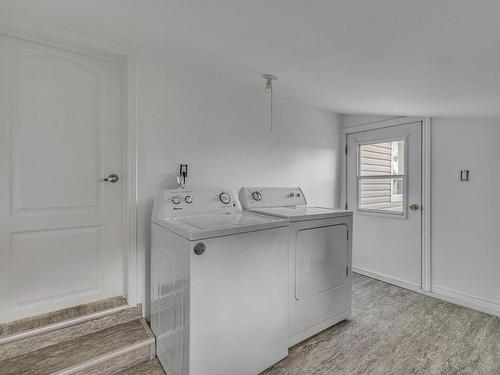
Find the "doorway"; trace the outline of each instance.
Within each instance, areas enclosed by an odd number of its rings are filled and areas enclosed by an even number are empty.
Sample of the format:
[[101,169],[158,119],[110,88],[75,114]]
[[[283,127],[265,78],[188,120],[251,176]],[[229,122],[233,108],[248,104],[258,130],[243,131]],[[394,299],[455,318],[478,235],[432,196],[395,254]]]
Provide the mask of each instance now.
[[0,323],[124,294],[124,215],[123,157],[124,153],[123,68],[122,64],[72,51],[7,36],[0,36],[0,161]]
[[353,211],[353,270],[371,276],[409,286],[413,289],[422,289],[422,121],[347,133],[346,182],[346,196],[347,208]]

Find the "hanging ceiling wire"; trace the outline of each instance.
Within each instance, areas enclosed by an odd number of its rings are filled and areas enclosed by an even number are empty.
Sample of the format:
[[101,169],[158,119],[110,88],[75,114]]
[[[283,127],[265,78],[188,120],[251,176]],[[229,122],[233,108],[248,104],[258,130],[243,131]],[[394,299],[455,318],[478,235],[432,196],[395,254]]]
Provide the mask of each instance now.
[[266,80],[265,91],[266,95],[269,96],[270,104],[270,115],[269,113],[270,119],[270,131],[274,130],[273,129],[273,97],[272,99],[273,91],[272,82],[277,79],[277,77],[273,75],[269,74],[264,74],[262,77]]

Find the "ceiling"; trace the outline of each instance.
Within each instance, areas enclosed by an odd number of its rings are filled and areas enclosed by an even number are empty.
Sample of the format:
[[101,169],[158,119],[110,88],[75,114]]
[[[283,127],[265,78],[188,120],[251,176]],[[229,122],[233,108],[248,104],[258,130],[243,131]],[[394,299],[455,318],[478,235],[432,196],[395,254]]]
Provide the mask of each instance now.
[[275,86],[275,94],[314,106],[345,113],[451,116],[500,116],[500,0],[224,0],[0,0],[0,12],[22,20],[27,20],[125,48],[156,55],[200,69],[235,83],[262,89],[261,73],[271,73],[280,77]]

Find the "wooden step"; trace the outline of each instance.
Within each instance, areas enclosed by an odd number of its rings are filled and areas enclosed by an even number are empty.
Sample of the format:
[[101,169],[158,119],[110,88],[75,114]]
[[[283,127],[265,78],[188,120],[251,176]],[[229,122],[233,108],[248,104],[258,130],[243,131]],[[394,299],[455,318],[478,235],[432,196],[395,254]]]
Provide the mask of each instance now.
[[[76,374],[113,374],[127,368],[149,360],[154,357],[154,338],[143,317],[87,333],[82,328],[80,336],[64,340],[55,339],[52,345],[44,346],[17,356],[11,357],[0,362],[0,374],[5,375],[23,374],[28,375],[36,375],[55,374],[59,375]],[[107,324],[102,321],[94,325],[103,327]],[[30,345],[28,340],[24,345]]]
[[15,357],[69,340],[78,338],[100,330],[108,328],[141,318],[141,316],[136,308],[130,308],[120,312],[84,322],[79,324],[39,334],[35,336],[17,340],[1,345],[0,346],[0,362],[10,358]]
[[157,358],[152,360],[148,361],[120,372],[116,375],[164,375],[166,374]]
[[0,324],[0,344],[34,336],[39,334],[74,325],[93,319],[104,316],[110,315],[128,308],[126,300],[120,296],[116,296],[108,299],[80,305],[28,318],[6,323]]

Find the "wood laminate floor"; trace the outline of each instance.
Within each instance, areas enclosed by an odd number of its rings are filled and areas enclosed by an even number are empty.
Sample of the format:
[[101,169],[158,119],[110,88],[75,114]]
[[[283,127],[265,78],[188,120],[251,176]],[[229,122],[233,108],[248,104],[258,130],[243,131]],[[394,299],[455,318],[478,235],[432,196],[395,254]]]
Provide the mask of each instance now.
[[410,374],[449,374],[500,375],[500,319],[416,293],[354,273],[353,280],[353,301],[351,318],[291,348],[288,357],[266,371],[265,375],[280,374],[295,375],[320,374],[344,375],[367,374],[371,375]]

